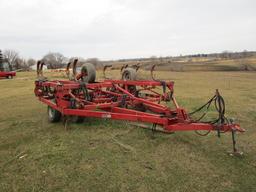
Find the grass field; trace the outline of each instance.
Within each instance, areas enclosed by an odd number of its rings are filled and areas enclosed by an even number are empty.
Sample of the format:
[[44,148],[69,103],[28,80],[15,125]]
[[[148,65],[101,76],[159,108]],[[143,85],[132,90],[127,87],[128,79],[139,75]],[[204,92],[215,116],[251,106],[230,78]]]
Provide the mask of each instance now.
[[175,96],[180,105],[191,110],[203,104],[213,95],[216,88],[220,90],[226,101],[227,115],[235,118],[247,132],[238,135],[237,141],[239,149],[244,152],[244,157],[229,157],[226,152],[231,150],[231,134],[223,134],[221,138],[217,138],[216,133],[212,133],[205,137],[198,136],[193,132],[179,132],[169,135],[161,133],[156,133],[153,138],[151,131],[131,126],[126,122],[96,119],[88,119],[84,124],[70,124],[70,130],[65,130],[62,123],[52,124],[48,123],[45,106],[36,99],[33,93],[35,75],[31,72],[20,72],[14,80],[0,80],[0,191],[118,191],[196,191],[256,191],[256,107],[256,74],[252,72],[162,72],[158,73],[160,78],[175,80]]

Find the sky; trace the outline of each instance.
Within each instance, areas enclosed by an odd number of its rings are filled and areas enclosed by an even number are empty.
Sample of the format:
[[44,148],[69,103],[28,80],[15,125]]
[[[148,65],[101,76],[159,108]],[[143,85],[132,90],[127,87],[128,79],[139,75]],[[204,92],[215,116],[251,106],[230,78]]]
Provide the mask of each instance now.
[[96,57],[100,59],[115,59],[160,56],[170,56],[203,53],[208,53],[221,52],[225,50],[231,51],[256,50],[256,0],[21,0],[0,0],[0,49],[12,49],[18,51],[20,55],[26,58],[34,58],[39,59],[49,52],[59,52],[68,57],[78,57],[91,58]]

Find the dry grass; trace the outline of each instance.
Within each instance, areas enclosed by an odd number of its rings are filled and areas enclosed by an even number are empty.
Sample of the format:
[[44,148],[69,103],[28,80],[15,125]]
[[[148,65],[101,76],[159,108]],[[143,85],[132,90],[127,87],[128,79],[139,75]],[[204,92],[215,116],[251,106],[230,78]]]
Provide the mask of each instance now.
[[[242,72],[158,72],[158,78],[174,80],[176,85],[175,94],[180,105],[190,110],[204,103],[214,92],[217,87],[226,99],[228,116],[235,117],[248,132],[238,135],[239,148],[246,154],[241,158],[228,156],[225,152],[231,149],[231,134],[225,134],[219,140],[214,132],[206,137],[200,137],[191,132],[180,132],[170,135],[159,133],[153,138],[151,131],[136,128],[125,122],[96,119],[89,119],[83,124],[70,124],[70,131],[66,131],[61,123],[53,124],[47,123],[46,106],[39,103],[33,94],[33,82],[35,78],[34,73],[18,73],[16,78],[12,80],[0,80],[0,187],[0,191],[254,191],[256,176],[256,133],[255,129],[256,113],[256,73]],[[142,72],[146,77],[149,72]]]

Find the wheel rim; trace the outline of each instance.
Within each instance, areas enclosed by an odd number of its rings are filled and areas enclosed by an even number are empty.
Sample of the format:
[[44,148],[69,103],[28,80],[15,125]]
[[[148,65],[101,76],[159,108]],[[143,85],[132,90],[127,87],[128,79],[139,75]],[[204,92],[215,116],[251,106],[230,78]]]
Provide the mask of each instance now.
[[128,72],[124,73],[124,80],[130,80],[130,76]]
[[84,81],[85,81],[88,75],[88,71],[87,68],[84,68],[84,70],[81,70],[82,75],[81,79]]

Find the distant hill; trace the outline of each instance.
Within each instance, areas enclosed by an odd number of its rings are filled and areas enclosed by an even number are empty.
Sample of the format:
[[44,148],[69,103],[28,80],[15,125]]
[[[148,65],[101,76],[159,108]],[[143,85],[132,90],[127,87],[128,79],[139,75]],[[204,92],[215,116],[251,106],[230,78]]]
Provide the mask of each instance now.
[[112,64],[114,69],[118,69],[125,65],[133,66],[134,65],[139,65],[141,69],[150,70],[153,65],[157,65],[156,70],[180,71],[256,71],[256,52],[251,51],[235,52],[230,52],[226,51],[221,53],[203,54],[188,55],[184,56],[166,57],[153,57],[147,58],[125,59],[121,59],[121,60],[105,62],[105,64]]

